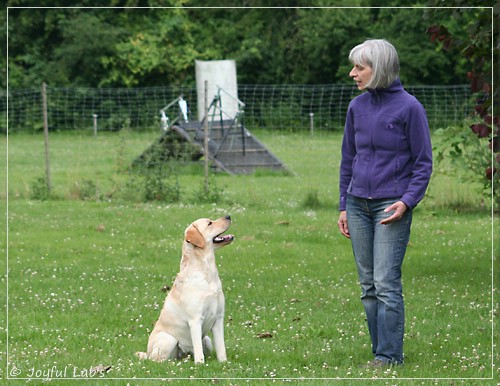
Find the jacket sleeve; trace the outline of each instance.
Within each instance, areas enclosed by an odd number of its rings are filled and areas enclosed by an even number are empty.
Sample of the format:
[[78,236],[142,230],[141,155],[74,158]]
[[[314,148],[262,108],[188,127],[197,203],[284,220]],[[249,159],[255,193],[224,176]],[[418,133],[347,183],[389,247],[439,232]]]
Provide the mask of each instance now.
[[424,196],[431,177],[433,164],[432,157],[432,148],[429,127],[425,109],[417,100],[409,106],[407,114],[406,127],[408,139],[410,146],[413,165],[410,182],[406,191],[401,199],[408,207],[412,209],[421,201]]
[[343,211],[346,210],[346,202],[347,190],[351,181],[352,175],[352,164],[356,153],[355,146],[355,141],[353,115],[351,106],[349,106],[346,119],[341,150],[341,162],[340,166],[339,189],[340,196],[339,205],[339,211]]

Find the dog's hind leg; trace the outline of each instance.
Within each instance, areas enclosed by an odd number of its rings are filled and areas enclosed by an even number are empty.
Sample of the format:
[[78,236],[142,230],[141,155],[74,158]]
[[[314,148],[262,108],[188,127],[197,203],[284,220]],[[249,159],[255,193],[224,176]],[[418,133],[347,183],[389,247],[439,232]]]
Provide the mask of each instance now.
[[175,337],[165,332],[160,332],[155,335],[152,341],[148,345],[148,349],[147,358],[154,361],[159,362],[164,361],[168,359],[173,359],[177,358],[178,354],[178,341]]
[[203,353],[205,357],[209,356],[211,353],[213,349],[212,342],[209,336],[205,336],[202,341],[203,349]]

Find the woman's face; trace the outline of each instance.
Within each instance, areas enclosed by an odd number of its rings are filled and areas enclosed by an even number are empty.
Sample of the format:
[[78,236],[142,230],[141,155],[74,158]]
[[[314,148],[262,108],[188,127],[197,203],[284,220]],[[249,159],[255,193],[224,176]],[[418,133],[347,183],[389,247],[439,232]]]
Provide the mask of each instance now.
[[369,82],[372,76],[372,68],[369,66],[365,66],[357,64],[354,66],[349,74],[349,76],[353,78],[353,79],[356,83],[359,90],[364,90]]

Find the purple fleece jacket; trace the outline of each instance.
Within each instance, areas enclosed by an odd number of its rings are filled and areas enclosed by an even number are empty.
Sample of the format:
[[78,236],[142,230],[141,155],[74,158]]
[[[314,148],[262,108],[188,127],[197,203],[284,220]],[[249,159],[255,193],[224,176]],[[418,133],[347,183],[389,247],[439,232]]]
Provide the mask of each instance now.
[[396,79],[392,85],[385,89],[370,89],[352,100],[348,107],[342,146],[342,158],[340,168],[340,198],[339,211],[345,210],[347,193],[356,197],[368,199],[397,198],[404,202],[410,209],[414,208],[423,197],[429,182],[432,171],[432,150],[429,128],[425,110],[417,99],[405,91],[399,79]]

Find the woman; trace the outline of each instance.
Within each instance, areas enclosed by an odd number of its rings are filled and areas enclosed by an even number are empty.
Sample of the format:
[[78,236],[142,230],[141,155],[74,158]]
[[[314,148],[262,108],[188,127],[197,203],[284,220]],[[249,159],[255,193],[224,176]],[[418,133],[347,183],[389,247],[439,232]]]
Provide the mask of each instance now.
[[403,364],[404,308],[401,279],[401,269],[410,233],[412,210],[424,196],[432,171],[432,155],[429,129],[425,111],[417,99],[405,91],[399,79],[399,60],[395,47],[385,40],[368,40],[350,50],[349,59],[354,66],[349,74],[357,84],[358,90],[368,90],[352,100],[348,109],[342,146],[342,157],[340,169],[340,213],[338,224],[341,233],[351,241],[362,292],[361,299],[365,309],[371,339],[374,358],[369,365],[378,367]]

